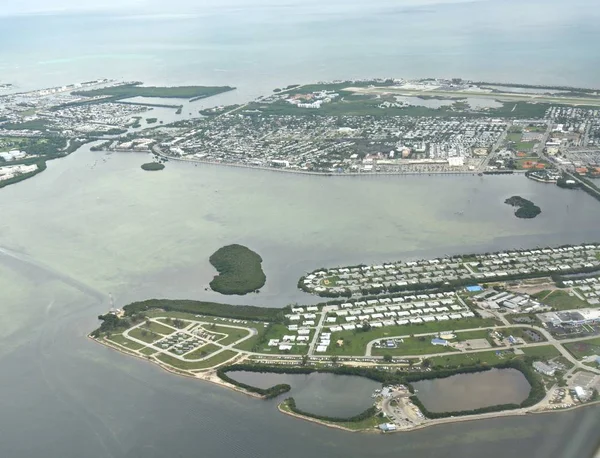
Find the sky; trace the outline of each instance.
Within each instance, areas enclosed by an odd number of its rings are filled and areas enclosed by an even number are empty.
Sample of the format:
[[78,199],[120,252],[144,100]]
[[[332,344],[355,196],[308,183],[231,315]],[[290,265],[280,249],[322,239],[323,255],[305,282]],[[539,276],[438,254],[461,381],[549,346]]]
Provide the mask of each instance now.
[[[73,13],[97,11],[129,11],[138,13],[149,12],[169,12],[173,13],[200,10],[205,7],[242,7],[249,8],[270,5],[284,6],[314,4],[326,6],[333,6],[359,4],[363,5],[369,0],[171,0],[167,2],[160,0],[90,0],[86,1],[78,0],[0,0],[0,15],[8,16],[13,15],[48,13]],[[421,6],[429,4],[450,3],[460,3],[473,0],[387,0],[390,6]],[[385,0],[377,3],[387,3]]]

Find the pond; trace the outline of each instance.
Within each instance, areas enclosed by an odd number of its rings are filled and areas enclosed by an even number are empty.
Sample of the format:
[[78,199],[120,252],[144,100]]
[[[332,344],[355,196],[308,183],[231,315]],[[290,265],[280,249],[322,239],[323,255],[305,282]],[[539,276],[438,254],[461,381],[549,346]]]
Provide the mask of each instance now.
[[230,378],[243,383],[260,388],[267,388],[279,384],[288,384],[292,387],[290,392],[286,393],[277,399],[277,403],[287,397],[294,397],[297,407],[302,410],[313,414],[342,417],[349,417],[359,414],[373,405],[373,400],[371,396],[375,390],[381,388],[381,384],[363,377],[320,373],[302,374],[287,374],[263,373],[244,371],[233,371],[226,373]]
[[510,403],[519,404],[528,397],[531,387],[524,375],[516,369],[492,369],[488,371],[466,374],[460,374],[449,377],[429,380],[423,380],[412,384],[418,397],[426,408],[432,412],[444,412],[470,410],[497,405]]

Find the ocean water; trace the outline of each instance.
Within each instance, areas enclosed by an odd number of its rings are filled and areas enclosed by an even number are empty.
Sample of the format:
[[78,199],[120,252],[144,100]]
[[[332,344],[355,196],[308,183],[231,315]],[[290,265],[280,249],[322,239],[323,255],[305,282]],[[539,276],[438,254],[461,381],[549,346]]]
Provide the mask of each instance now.
[[246,99],[287,84],[356,77],[459,77],[496,82],[547,83],[599,87],[600,58],[595,46],[600,40],[600,8],[595,0],[499,0],[451,2],[401,0],[349,1],[315,1],[257,2],[229,0],[225,2],[192,2],[152,8],[144,7],[112,13],[0,17],[0,80],[27,89],[104,77],[142,81],[152,84],[230,84],[239,88],[239,97]]
[[[331,430],[281,415],[273,405],[202,382],[179,377],[91,342],[86,336],[109,305],[109,292],[119,304],[151,297],[223,299],[204,290],[214,273],[206,258],[220,246],[235,242],[247,244],[262,254],[268,279],[263,292],[234,301],[278,307],[287,303],[316,301],[295,288],[299,274],[321,266],[548,244],[573,243],[597,238],[600,214],[595,200],[580,192],[565,192],[517,177],[404,177],[332,179],[169,162],[165,171],[151,175],[139,169],[146,155],[92,153],[86,146],[69,157],[50,163],[46,172],[0,192],[0,458],[49,457],[53,458],[198,456],[207,457],[337,457],[409,455],[417,457],[502,457],[512,453],[536,458],[589,456],[596,443],[600,411],[596,406],[572,412],[451,424],[402,435],[364,436]],[[247,2],[229,0],[224,4],[168,4],[169,11],[159,4],[99,14],[25,15],[0,18],[0,80],[24,90],[104,77],[144,81],[150,84],[231,84],[239,90],[202,103],[228,103],[247,100],[286,84],[338,78],[390,76],[406,77],[453,76],[485,80],[599,86],[599,11],[595,1],[528,1],[496,0],[464,3],[400,2],[262,2],[251,7]],[[502,200],[517,193],[541,205],[543,213],[532,221],[517,220]]]

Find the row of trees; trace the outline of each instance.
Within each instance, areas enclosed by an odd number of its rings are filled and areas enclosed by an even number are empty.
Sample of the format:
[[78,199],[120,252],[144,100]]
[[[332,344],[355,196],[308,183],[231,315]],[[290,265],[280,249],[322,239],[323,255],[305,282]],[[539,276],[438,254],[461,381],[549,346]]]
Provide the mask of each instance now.
[[[385,384],[403,384],[407,386],[410,392],[414,393],[413,383],[418,381],[450,377],[458,374],[484,372],[493,368],[502,369],[512,368],[518,370],[525,376],[531,387],[529,395],[521,404],[506,404],[465,411],[436,413],[428,411],[416,396],[411,397],[412,401],[422,410],[424,415],[429,418],[440,418],[452,416],[470,415],[489,412],[529,407],[541,401],[545,395],[545,389],[543,383],[526,362],[519,359],[512,359],[493,365],[477,364],[470,366],[451,368],[442,368],[426,372],[403,372],[399,370],[391,372],[368,367],[360,367],[342,366],[322,368],[299,366],[292,367],[284,366],[270,366],[258,364],[236,364],[219,369],[217,373],[222,379],[248,390],[247,386],[234,381],[225,375],[230,371],[245,371],[267,373],[307,374],[315,372],[360,376]],[[294,404],[293,412],[329,421],[359,421],[367,417],[356,420],[317,416],[296,409]],[[267,390],[278,391],[277,385]],[[256,387],[252,387],[251,391],[255,392]]]
[[290,313],[290,307],[288,306],[281,309],[242,305],[234,305],[218,303],[190,300],[149,299],[149,300],[135,302],[124,306],[124,310],[127,316],[137,313],[143,313],[152,309],[161,309],[167,311],[176,311],[188,313],[228,318],[255,321],[253,320],[281,323],[285,322],[285,314]]
[[335,417],[323,415],[315,414],[308,412],[304,411],[297,407],[296,403],[293,397],[289,397],[284,401],[290,410],[295,413],[300,415],[325,421],[338,423],[345,422],[359,422],[365,420],[374,416],[377,412],[377,408],[374,406],[369,407],[369,408],[357,415],[350,417]]

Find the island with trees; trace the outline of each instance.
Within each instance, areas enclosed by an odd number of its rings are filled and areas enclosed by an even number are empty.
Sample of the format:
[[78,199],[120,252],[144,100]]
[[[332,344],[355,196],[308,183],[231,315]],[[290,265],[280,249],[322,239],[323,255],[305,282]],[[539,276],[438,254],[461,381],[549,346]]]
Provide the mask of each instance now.
[[265,285],[266,277],[262,269],[262,258],[258,254],[246,247],[238,244],[232,244],[221,248],[214,253],[209,259],[210,263],[216,268],[219,273],[213,279],[210,283],[211,289],[222,294],[231,295],[242,295],[257,291]]
[[519,196],[513,196],[505,200],[505,203],[512,206],[518,208],[515,212],[515,216],[519,218],[528,218],[526,219],[534,218],[541,213],[541,209],[536,205],[532,202]]
[[208,97],[236,89],[230,86],[187,86],[167,87],[141,86],[142,82],[134,82],[101,88],[88,90],[74,91],[73,95],[88,97],[110,97],[116,100],[138,97],[172,98],[195,99],[199,99]]
[[141,168],[146,171],[157,171],[165,169],[165,165],[159,162],[148,162],[150,163],[145,163],[141,165]]
[[[342,293],[345,287],[353,293],[313,305],[292,304],[277,308],[188,300],[151,299],[132,303],[99,316],[101,324],[89,337],[112,348],[149,361],[178,374],[205,380],[263,399],[276,398],[282,413],[332,427],[353,431],[405,431],[464,418],[475,419],[512,414],[517,415],[578,407],[599,401],[596,387],[581,388],[581,377],[600,375],[600,368],[593,358],[600,348],[600,314],[591,291],[600,284],[600,243],[518,250],[369,265],[321,268],[300,278],[306,292],[323,296],[323,290]],[[359,376],[382,384],[373,392],[373,406],[347,417],[311,412],[295,399],[292,379],[274,379],[273,385],[255,386],[239,375],[250,372],[278,374],[322,374],[326,376]],[[466,375],[477,384],[482,377],[508,371],[517,371],[528,387],[519,397],[490,402],[485,396],[478,398],[479,405],[459,403],[445,411],[431,406],[419,384],[424,381]],[[219,271],[217,283],[230,294],[254,288],[250,284],[258,280],[264,283],[260,256],[242,245],[227,245],[211,255],[211,262]],[[408,275],[407,285],[401,289],[375,289],[370,287],[393,275],[399,284]],[[528,290],[536,278],[545,280],[545,291]],[[465,277],[465,281],[453,282],[455,276]]]

